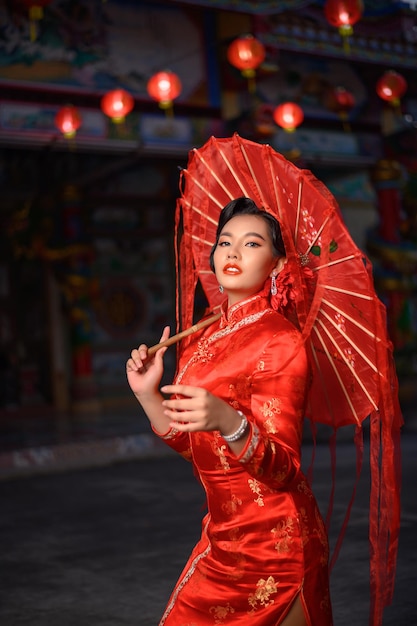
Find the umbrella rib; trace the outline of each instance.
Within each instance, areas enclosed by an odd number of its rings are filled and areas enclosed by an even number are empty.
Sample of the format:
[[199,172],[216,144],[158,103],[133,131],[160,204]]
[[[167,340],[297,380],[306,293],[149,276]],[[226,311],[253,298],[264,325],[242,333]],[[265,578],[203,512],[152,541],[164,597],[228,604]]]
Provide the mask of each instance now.
[[372,332],[344,311],[330,302],[326,298],[322,298],[321,302],[325,304],[341,315],[347,319],[369,336],[375,340],[380,341],[380,339]]
[[300,179],[298,185],[297,209],[296,214],[296,221],[294,235],[294,242],[295,248],[297,245],[297,241],[299,230],[299,223],[301,208],[301,201],[303,184],[302,179]]
[[344,384],[329,352],[319,331],[316,326],[313,326],[313,329],[317,335],[319,340],[326,355],[330,363],[339,382],[341,388],[349,405],[353,415],[358,425],[360,425],[360,422],[354,407],[351,401],[350,397]]
[[200,183],[195,177],[188,173],[187,174],[192,180],[196,185],[198,187],[215,203],[219,208],[222,208],[222,204],[211,194],[209,190]]
[[[232,201],[233,197],[231,193],[226,187],[219,177],[217,175],[215,172],[201,155],[196,148],[195,150],[194,148],[194,152],[199,158],[210,173],[210,174],[216,181],[226,194],[226,196],[227,194]],[[230,168],[230,166],[228,163],[228,167]]]
[[278,188],[276,182],[276,176],[273,171],[271,159],[271,154],[268,150],[267,157],[270,171],[271,177],[273,184],[275,200],[279,217],[280,219],[282,215],[281,204],[278,192],[277,191]]
[[208,215],[207,215],[197,208],[190,202],[184,198],[181,200],[193,211],[199,214],[206,219],[212,223],[217,226],[217,221]]
[[211,247],[214,245],[213,243],[208,241],[195,235],[190,236],[196,241],[200,242]]
[[360,294],[360,293],[344,289],[339,287],[335,287],[330,285],[323,285],[325,289],[338,292],[347,295],[353,296],[367,300],[368,300],[370,301],[374,299],[370,296],[365,294]]
[[355,255],[352,254],[342,258],[334,260],[320,266],[313,267],[310,269],[314,272],[315,272],[324,268],[344,262],[348,261],[355,258]]
[[330,216],[327,216],[327,217],[321,226],[315,237],[309,245],[308,249],[302,254],[308,255],[308,254],[319,238],[323,230],[330,218]]
[[267,205],[260,185],[255,175],[255,173],[249,160],[247,156],[246,151],[243,145],[241,144],[240,146],[247,165],[253,179],[256,185],[263,204],[265,206]]
[[[250,197],[250,195],[247,191],[244,184],[242,182],[239,178],[236,172],[224,153],[218,145],[218,150],[224,161],[235,179],[236,182],[241,189],[243,193],[246,197]],[[231,199],[233,199],[233,197],[228,194]]]
[[359,348],[347,335],[334,321],[321,307],[319,310],[321,313],[329,322],[345,339],[356,351],[371,368],[376,373],[380,372],[377,368],[369,359]]
[[[320,319],[316,320],[321,326],[332,343],[339,353],[342,359],[352,374],[366,396],[376,410],[378,410],[378,406],[377,406],[352,366],[345,356],[342,352],[340,348],[331,335],[328,330]],[[327,349],[322,343],[327,355],[331,360],[332,365],[335,370],[335,367],[333,362]],[[346,390],[340,378],[338,372],[337,375],[344,390]],[[313,327],[319,335],[321,341],[321,337],[316,327]]]

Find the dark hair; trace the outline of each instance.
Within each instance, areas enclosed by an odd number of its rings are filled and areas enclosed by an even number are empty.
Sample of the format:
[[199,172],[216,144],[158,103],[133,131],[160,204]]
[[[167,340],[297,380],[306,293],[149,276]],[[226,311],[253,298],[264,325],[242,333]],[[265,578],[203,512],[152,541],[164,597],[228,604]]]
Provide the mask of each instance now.
[[214,273],[214,263],[213,259],[215,250],[218,244],[220,235],[225,225],[229,220],[238,215],[254,215],[263,219],[267,224],[269,229],[273,247],[274,255],[278,257],[286,256],[286,253],[282,237],[281,229],[278,221],[274,216],[262,209],[260,209],[252,199],[245,197],[240,197],[228,203],[221,211],[216,232],[216,239],[211,251],[209,260],[211,269]]

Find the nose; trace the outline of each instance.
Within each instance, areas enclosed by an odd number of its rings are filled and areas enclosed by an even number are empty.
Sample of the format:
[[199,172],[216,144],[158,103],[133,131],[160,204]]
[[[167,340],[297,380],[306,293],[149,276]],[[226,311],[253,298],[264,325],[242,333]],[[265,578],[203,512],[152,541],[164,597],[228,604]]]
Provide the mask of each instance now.
[[235,258],[236,260],[237,256],[237,253],[234,247],[232,246],[231,245],[228,249],[227,254],[227,258],[231,258],[229,259]]

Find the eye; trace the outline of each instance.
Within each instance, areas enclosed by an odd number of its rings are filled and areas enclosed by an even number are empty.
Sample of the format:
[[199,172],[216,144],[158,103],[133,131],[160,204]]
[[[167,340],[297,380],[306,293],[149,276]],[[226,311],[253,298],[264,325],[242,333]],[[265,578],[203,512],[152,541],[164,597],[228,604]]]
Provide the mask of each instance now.
[[230,242],[225,240],[221,241],[218,244],[219,247],[224,247],[230,245]]
[[258,242],[254,241],[250,241],[246,243],[246,246],[251,247],[260,247],[260,244]]

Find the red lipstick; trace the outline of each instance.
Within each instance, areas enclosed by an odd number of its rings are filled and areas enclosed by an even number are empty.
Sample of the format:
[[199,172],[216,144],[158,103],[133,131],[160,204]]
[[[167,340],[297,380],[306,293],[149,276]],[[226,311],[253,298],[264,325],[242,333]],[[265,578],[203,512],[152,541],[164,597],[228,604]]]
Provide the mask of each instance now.
[[223,273],[231,275],[236,275],[241,273],[241,270],[239,266],[238,265],[229,263],[230,264],[226,264],[223,269]]

